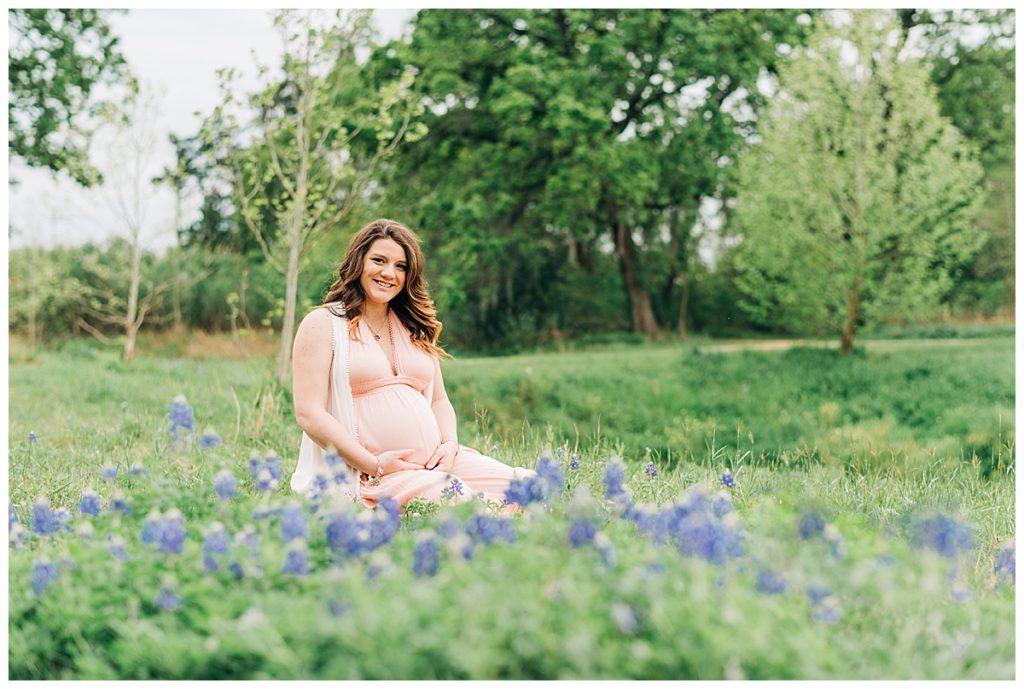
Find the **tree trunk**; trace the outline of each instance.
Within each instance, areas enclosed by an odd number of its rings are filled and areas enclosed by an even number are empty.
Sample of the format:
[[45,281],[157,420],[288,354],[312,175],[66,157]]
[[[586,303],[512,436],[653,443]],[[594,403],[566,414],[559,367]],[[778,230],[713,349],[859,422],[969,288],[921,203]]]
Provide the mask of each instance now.
[[[296,228],[293,232],[289,232],[289,257],[286,278],[286,291],[281,336],[281,348],[278,361],[278,380],[282,385],[286,383],[291,363],[291,350],[295,319],[299,262],[303,241],[300,228]],[[301,222],[301,218],[293,218],[292,222]]]
[[690,275],[689,271],[685,270],[681,274],[681,279],[680,286],[681,290],[680,301],[677,324],[677,331],[679,338],[684,340],[687,336],[687,331],[686,322],[688,310],[688,302],[690,290]]
[[861,276],[858,275],[850,292],[848,300],[848,311],[846,320],[841,339],[840,354],[845,355],[851,353],[856,325],[856,320],[859,314],[860,292],[862,280]]
[[137,233],[133,239],[131,268],[127,310],[124,323],[126,337],[123,354],[123,360],[127,362],[131,361],[134,355],[136,334],[141,323],[136,323],[138,308],[138,300],[141,277],[142,250],[138,243]]
[[621,272],[631,308],[633,330],[654,338],[661,334],[654,316],[648,293],[636,277],[636,252],[628,227],[618,216],[617,210],[611,201],[608,206],[616,237],[616,248]]

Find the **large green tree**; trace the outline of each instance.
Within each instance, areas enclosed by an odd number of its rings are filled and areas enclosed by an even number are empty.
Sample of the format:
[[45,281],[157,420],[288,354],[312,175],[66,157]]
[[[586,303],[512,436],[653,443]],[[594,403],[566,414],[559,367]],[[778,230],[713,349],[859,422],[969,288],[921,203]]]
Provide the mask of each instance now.
[[743,161],[736,221],[743,240],[736,259],[748,310],[756,319],[796,331],[820,333],[841,331],[841,352],[850,352],[857,324],[892,317],[925,317],[949,290],[956,272],[973,256],[982,238],[974,225],[980,194],[981,167],[957,130],[941,114],[927,71],[918,60],[898,58],[897,26],[890,12],[855,11],[849,23],[823,27],[806,50],[781,72],[780,91],[762,128],[763,140]]
[[597,293],[607,295],[609,267],[623,294],[596,317],[614,323],[614,308],[625,304],[633,329],[653,336],[681,319],[664,305],[683,300],[694,250],[693,231],[701,199],[728,195],[728,170],[745,146],[762,99],[757,80],[775,69],[789,46],[800,43],[809,23],[800,11],[558,9],[554,10],[424,10],[418,13],[411,41],[397,41],[377,52],[375,68],[396,73],[409,66],[417,70],[417,88],[429,105],[429,135],[402,154],[388,186],[397,207],[404,209],[426,235],[437,268],[440,305],[450,314],[474,316],[464,325],[487,337],[510,338],[522,327],[573,327],[573,322],[549,323],[544,319],[570,312],[567,304]]
[[95,122],[93,117],[107,104],[95,94],[103,87],[130,81],[129,71],[107,20],[110,11],[94,9],[9,9],[9,154],[32,166],[65,172],[78,183],[87,186],[99,182],[100,174],[88,160],[87,144]]

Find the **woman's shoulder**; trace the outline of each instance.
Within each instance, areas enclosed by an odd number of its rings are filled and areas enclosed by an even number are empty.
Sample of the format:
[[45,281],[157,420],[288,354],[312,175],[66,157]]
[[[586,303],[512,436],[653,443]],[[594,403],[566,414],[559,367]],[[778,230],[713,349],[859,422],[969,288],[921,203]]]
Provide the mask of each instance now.
[[314,308],[304,316],[299,325],[299,331],[314,331],[329,330],[333,325],[333,321],[335,317],[328,305],[321,305]]

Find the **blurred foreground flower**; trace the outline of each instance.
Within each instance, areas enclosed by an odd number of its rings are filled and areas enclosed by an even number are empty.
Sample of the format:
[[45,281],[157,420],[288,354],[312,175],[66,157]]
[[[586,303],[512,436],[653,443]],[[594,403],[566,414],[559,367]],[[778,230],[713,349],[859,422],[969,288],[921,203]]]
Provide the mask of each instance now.
[[822,516],[815,512],[803,514],[798,525],[798,530],[801,538],[806,540],[816,535],[823,533],[826,526],[826,522]]
[[1000,580],[1004,581],[1008,580],[1010,584],[1015,586],[1015,542],[1011,541],[1001,548],[997,554],[994,567],[994,573]]
[[199,440],[198,444],[200,448],[205,449],[215,448],[221,444],[221,439],[217,433],[213,429],[207,428],[204,431]]
[[953,518],[946,515],[939,514],[919,521],[915,525],[911,541],[915,546],[931,548],[946,557],[953,558],[960,552],[974,548],[973,529]]
[[439,556],[437,544],[432,534],[421,534],[421,535],[414,549],[413,554],[414,559],[413,568],[415,576],[434,576],[439,568]]
[[85,490],[82,494],[78,507],[79,511],[83,514],[98,516],[101,511],[98,494],[92,490]]
[[219,522],[212,522],[205,533],[202,555],[202,560],[204,567],[207,571],[213,572],[219,569],[218,559],[222,556],[227,556],[229,551],[229,536],[223,525]]
[[118,470],[116,466],[108,463],[101,467],[98,471],[100,477],[104,480],[111,480],[117,477]]
[[30,431],[27,436],[28,441],[32,444],[34,444],[37,440],[38,436],[37,435],[34,431]]
[[63,530],[70,531],[70,526],[66,525],[62,519],[51,509],[49,501],[45,496],[41,496],[33,506],[32,510],[31,525],[32,529],[36,534],[43,535],[48,535]]
[[34,562],[32,571],[31,584],[33,592],[38,596],[42,594],[58,577],[58,567],[45,556],[42,556]]
[[780,594],[786,592],[786,583],[781,574],[773,570],[767,569],[761,569],[758,574],[756,585],[757,590],[769,594]]
[[574,471],[578,470],[580,465],[578,457],[576,454],[572,454],[570,458],[569,468]]
[[184,396],[179,394],[173,400],[167,417],[170,423],[169,428],[169,432],[172,437],[172,441],[176,443],[183,442],[187,443],[191,441],[194,434],[194,419],[192,410]]
[[281,512],[280,517],[280,522],[282,541],[289,542],[298,539],[305,540],[308,535],[308,526],[304,512],[298,504],[293,502],[288,504]]
[[220,500],[227,500],[238,496],[237,487],[237,481],[233,473],[228,469],[223,469],[215,476],[214,483],[214,490]]
[[171,586],[166,585],[161,587],[154,601],[156,606],[163,610],[172,611],[180,607],[182,603],[182,599],[176,594]]
[[304,576],[309,573],[308,553],[304,542],[298,541],[290,546],[287,552],[284,564],[282,568],[282,573],[290,575]]
[[155,509],[151,511],[144,522],[140,535],[140,539],[143,543],[157,545],[160,551],[181,554],[183,550],[183,546],[186,535],[183,524],[183,518],[181,512],[174,507],[164,515]]

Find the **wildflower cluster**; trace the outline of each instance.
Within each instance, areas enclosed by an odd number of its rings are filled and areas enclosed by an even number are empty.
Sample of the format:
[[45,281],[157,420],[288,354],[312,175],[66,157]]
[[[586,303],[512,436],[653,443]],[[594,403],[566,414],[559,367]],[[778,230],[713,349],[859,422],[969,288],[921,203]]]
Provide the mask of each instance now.
[[263,492],[272,492],[277,490],[283,478],[283,470],[282,461],[275,453],[271,453],[263,458],[255,456],[250,457],[248,464],[248,473],[258,491]]
[[165,515],[155,509],[150,512],[144,522],[139,538],[142,543],[157,546],[161,552],[181,554],[186,536],[181,512],[173,507]]
[[962,551],[970,550],[975,546],[972,529],[954,518],[947,515],[939,514],[918,521],[914,526],[911,542],[916,546],[929,548],[948,558],[954,558]]
[[192,409],[184,395],[179,394],[172,402],[168,413],[169,427],[168,431],[174,444],[185,443],[190,443],[194,434],[195,423]]

